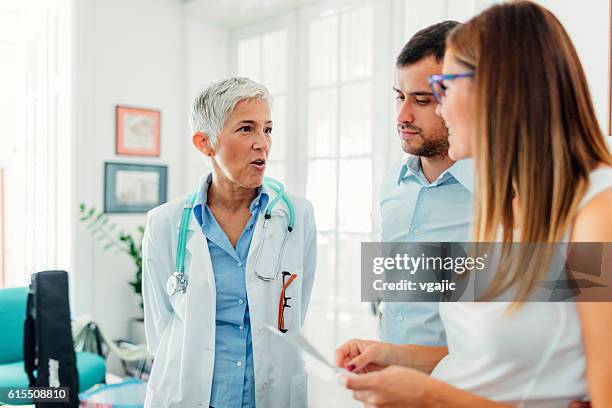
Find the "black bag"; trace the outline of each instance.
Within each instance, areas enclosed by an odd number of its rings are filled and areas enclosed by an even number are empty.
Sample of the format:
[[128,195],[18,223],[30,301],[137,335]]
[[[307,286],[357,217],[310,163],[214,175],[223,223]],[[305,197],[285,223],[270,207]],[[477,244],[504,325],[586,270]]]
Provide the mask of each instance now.
[[[67,271],[43,271],[32,275],[27,302],[26,320],[24,326],[24,356],[25,370],[29,378],[30,387],[68,387],[69,402],[57,403],[42,402],[36,403],[37,408],[56,407],[78,407],[79,403],[78,396],[79,387],[73,339],[72,340]],[[38,370],[35,377],[34,370]]]

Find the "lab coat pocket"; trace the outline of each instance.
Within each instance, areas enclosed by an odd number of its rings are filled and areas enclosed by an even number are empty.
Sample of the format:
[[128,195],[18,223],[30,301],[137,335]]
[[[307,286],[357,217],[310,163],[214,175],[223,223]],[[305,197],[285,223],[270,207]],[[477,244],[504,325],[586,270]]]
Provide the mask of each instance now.
[[307,374],[299,374],[291,377],[290,392],[290,408],[307,408]]

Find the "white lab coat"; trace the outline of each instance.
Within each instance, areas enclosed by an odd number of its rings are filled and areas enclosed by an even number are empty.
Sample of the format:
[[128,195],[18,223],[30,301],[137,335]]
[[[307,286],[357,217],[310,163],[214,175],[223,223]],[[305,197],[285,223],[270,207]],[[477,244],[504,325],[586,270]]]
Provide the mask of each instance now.
[[[148,385],[145,407],[209,407],[214,364],[216,295],[215,282],[207,241],[192,211],[189,224],[185,260],[185,274],[189,280],[186,294],[177,293],[170,297],[166,294],[166,281],[175,270],[177,244],[183,207],[189,196],[184,196],[149,211],[143,242],[143,290],[145,325],[148,348],[155,359]],[[267,324],[277,327],[278,306],[282,283],[281,272],[273,282],[266,282],[258,278],[253,271],[254,255],[265,234],[266,241],[258,262],[258,271],[275,267],[288,220],[281,211],[288,211],[281,199],[274,208],[268,228],[263,229],[263,213],[258,217],[248,255],[246,269],[246,283],[252,335],[256,404],[257,408],[290,408],[307,406],[307,380],[301,353],[262,327]],[[316,234],[313,207],[304,197],[287,194],[295,209],[295,228],[289,235],[279,269],[299,274],[287,290],[293,315],[289,331],[299,330],[304,321],[313,283],[316,261]],[[273,199],[277,194],[264,185],[263,190]]]

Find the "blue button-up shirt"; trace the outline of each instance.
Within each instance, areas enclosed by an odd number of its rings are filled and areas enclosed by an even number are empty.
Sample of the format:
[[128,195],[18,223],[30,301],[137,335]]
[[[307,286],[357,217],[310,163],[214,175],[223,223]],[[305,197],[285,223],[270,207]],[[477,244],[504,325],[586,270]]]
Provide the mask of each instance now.
[[[395,164],[387,173],[383,181],[381,193],[382,242],[469,242],[469,234],[472,218],[473,160],[462,160],[455,163],[438,177],[434,182],[430,183],[422,173],[420,157],[410,155],[405,161]],[[443,326],[439,316],[438,303],[432,302],[417,302],[395,303],[390,302],[382,304],[381,340],[398,344],[414,344],[440,346],[447,344]]]
[[251,203],[249,208],[251,215],[234,248],[207,205],[207,192],[211,178],[209,177],[202,187],[194,205],[194,213],[207,239],[215,280],[216,292],[216,325],[214,366],[210,405],[216,408],[245,407],[255,407],[255,391],[253,353],[250,320],[245,278],[245,267],[255,225],[260,211],[264,211],[268,201],[268,195],[260,190],[258,195]]

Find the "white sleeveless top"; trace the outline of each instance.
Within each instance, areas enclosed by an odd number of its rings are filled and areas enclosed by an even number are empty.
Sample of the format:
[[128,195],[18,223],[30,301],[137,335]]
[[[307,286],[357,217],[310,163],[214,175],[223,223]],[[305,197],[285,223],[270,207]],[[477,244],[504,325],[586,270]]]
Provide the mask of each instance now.
[[[567,407],[571,400],[587,398],[588,392],[580,321],[575,303],[568,302],[550,303],[525,303],[517,310],[510,314],[504,314],[511,303],[504,302],[490,303],[440,303],[440,315],[446,331],[449,354],[438,363],[431,375],[457,387],[496,401],[511,403],[523,407]],[[606,189],[612,187],[612,168],[601,168],[591,172],[589,187],[580,205],[581,208],[596,195]]]

